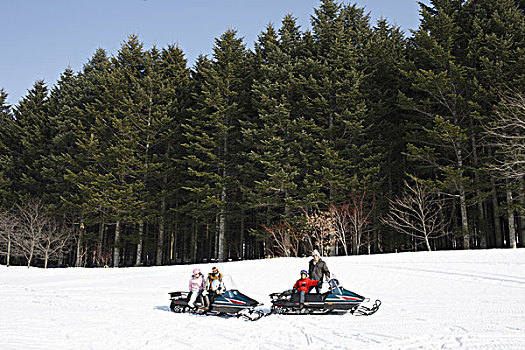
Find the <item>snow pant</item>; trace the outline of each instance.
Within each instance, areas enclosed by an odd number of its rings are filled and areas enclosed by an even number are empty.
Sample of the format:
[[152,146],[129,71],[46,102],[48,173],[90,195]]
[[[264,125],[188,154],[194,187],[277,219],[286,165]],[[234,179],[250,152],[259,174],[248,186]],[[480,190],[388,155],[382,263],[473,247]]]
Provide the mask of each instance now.
[[305,296],[306,292],[304,291],[300,291],[299,294],[299,302],[300,304],[304,304],[305,298]]
[[209,306],[209,299],[207,295],[202,295],[202,291],[191,291],[190,294],[190,298],[187,306],[194,307],[195,301],[196,301],[198,296],[201,295],[202,297],[204,306],[207,307]]
[[322,287],[321,285],[316,285],[318,286],[313,286],[309,288],[309,293],[314,289],[315,289],[317,293],[321,293]]
[[188,303],[188,306],[193,307],[194,307],[195,302],[200,293],[201,292],[197,290],[195,291],[191,291],[190,296]]

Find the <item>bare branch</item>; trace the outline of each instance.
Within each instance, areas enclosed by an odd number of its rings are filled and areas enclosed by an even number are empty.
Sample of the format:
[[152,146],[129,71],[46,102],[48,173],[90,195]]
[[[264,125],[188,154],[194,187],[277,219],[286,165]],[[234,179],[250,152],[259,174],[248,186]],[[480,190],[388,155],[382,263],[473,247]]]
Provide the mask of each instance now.
[[382,222],[398,231],[416,238],[423,241],[429,251],[431,250],[430,239],[434,239],[446,235],[446,225],[442,211],[444,202],[424,184],[417,182],[412,186],[405,182],[406,188],[402,196],[390,201],[391,208],[389,213],[382,219]]

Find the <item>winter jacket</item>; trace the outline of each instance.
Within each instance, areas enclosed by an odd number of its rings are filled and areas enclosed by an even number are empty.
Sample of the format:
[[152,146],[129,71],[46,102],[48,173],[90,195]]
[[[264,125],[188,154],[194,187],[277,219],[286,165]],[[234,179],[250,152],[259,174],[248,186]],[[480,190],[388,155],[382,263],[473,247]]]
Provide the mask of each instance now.
[[199,291],[204,289],[205,287],[205,281],[203,276],[201,275],[198,276],[200,277],[192,277],[189,282],[189,291]]
[[319,284],[319,280],[311,280],[311,279],[307,277],[307,278],[297,280],[293,288],[300,292],[303,291],[308,294],[309,289]]
[[309,276],[313,279],[319,280],[323,280],[323,277],[329,278],[330,277],[330,273],[327,266],[325,262],[321,259],[320,259],[316,264],[314,259],[312,259],[309,263]]
[[222,291],[225,289],[223,281],[223,275],[222,273],[214,274],[216,275],[209,273],[207,279],[206,284],[206,288],[210,291]]

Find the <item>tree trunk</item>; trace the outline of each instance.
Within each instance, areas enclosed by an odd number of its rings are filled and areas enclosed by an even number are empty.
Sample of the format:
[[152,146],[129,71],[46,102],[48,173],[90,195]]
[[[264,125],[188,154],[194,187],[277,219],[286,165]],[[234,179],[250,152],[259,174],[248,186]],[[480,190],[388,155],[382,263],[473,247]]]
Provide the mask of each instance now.
[[[162,265],[163,261],[162,256],[164,243],[165,229],[165,224],[166,202],[166,197],[164,192],[161,199],[161,213],[159,223],[159,229],[157,241],[156,257],[155,262],[157,266]],[[164,186],[167,182],[167,177],[165,174],[163,178]]]
[[[219,216],[219,224],[218,243],[217,241],[218,249],[218,261],[225,261],[225,255],[224,248],[226,225],[225,209],[226,201],[226,188],[227,187],[223,186],[221,192],[221,206]],[[225,177],[225,170],[223,174]]]
[[139,226],[139,241],[137,245],[136,259],[135,266],[139,266],[142,264],[141,255],[142,257],[143,243],[144,225],[144,221],[140,221]]
[[29,253],[28,263],[27,267],[30,268],[32,259],[34,252],[34,243],[33,243],[30,249],[30,255]]
[[[479,199],[477,201],[478,212],[479,218],[478,224],[479,240],[479,244],[481,249],[487,249],[488,246],[487,241],[487,236],[485,224],[485,214],[483,206],[483,202]],[[477,196],[480,197],[481,193],[478,189],[477,192]]]
[[120,246],[119,248],[120,242],[120,222],[121,221],[117,220],[115,227],[114,247],[113,260],[113,267],[119,267],[120,253]]
[[81,251],[82,251],[81,247],[83,239],[84,234],[84,230],[85,226],[83,221],[81,221],[79,228],[79,236],[77,241],[77,245],[76,258],[75,267],[79,267],[82,266],[82,255]]
[[7,249],[6,266],[8,267],[10,266],[10,262],[11,246],[11,234],[12,233],[8,232],[8,244]]
[[99,254],[99,258],[103,256],[103,249],[104,237],[104,233],[105,223],[103,222],[99,224],[99,230],[97,244],[97,253]]
[[49,253],[50,247],[49,240],[46,248],[46,250],[44,260],[44,269],[47,269],[48,267]]
[[525,247],[525,182],[523,182],[519,197],[521,206],[519,213],[520,212],[519,239],[519,246],[521,247]]
[[245,247],[244,242],[245,219],[245,214],[243,210],[241,210],[241,221],[240,226],[239,245],[239,254],[238,258],[241,260],[243,260],[245,255],[244,248]]
[[174,261],[174,242],[175,238],[174,233],[171,233],[170,238],[170,251],[169,258],[170,262]]
[[485,216],[482,199],[481,192],[479,188],[480,184],[479,173],[479,164],[477,152],[477,144],[475,136],[476,135],[473,124],[473,120],[471,117],[470,119],[471,137],[472,151],[474,166],[474,175],[476,186],[476,197],[477,195],[476,203],[479,217],[478,221],[479,243],[480,248],[485,249],[487,248],[487,237],[486,228],[484,224],[485,220]]
[[499,210],[499,206],[497,197],[497,193],[494,179],[492,177],[491,180],[491,185],[492,189],[491,193],[493,210],[495,235],[495,243],[497,248],[503,248],[503,233],[501,225],[500,217],[498,212]]
[[[285,254],[286,258],[291,256],[290,251],[290,238],[288,230],[285,231],[284,238]],[[291,211],[288,202],[289,195],[287,189],[285,192],[285,198],[284,215],[286,219],[290,218],[290,213]],[[321,243],[320,249],[321,247],[321,253],[323,256],[323,248],[324,248]],[[318,245],[321,242],[317,242]]]
[[190,241],[190,259],[192,263],[196,263],[197,261],[197,230],[198,224],[196,220],[194,220],[192,227],[192,229]]
[[515,221],[513,205],[513,196],[512,191],[511,189],[507,189],[506,193],[507,203],[508,208],[507,211],[508,222],[509,232],[509,247],[514,249],[517,248],[516,237],[516,232]]
[[[463,235],[463,249],[470,249],[470,235],[468,223],[468,215],[466,203],[466,195],[465,191],[464,186],[460,178],[458,187],[460,198],[460,205],[461,219]],[[457,152],[458,164],[458,168],[461,169],[461,176],[463,173],[463,165],[462,152],[460,148]]]
[[466,200],[465,191],[463,186],[461,183],[460,188],[460,206],[461,216],[463,235],[463,248],[466,249],[470,249],[470,238],[468,222],[467,211]]
[[358,255],[359,246],[358,229],[355,225],[352,234],[352,254],[354,255]]

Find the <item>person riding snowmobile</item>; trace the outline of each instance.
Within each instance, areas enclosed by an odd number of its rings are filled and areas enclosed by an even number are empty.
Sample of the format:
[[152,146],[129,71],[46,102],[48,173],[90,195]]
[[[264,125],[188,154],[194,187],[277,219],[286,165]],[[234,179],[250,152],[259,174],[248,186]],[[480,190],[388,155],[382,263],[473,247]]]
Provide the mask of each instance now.
[[300,301],[299,301],[301,309],[304,306],[305,294],[308,293],[310,288],[320,284],[318,283],[322,281],[316,280],[312,280],[308,277],[308,273],[305,269],[300,272],[301,278],[297,280],[293,287],[294,294],[295,293],[299,293],[300,297]]
[[309,276],[313,279],[321,281],[317,286],[310,288],[310,292],[314,288],[316,289],[317,293],[321,293],[322,281],[325,276],[328,280],[330,277],[330,272],[325,262],[321,258],[320,254],[318,250],[314,250],[312,254],[312,259],[309,263]]
[[209,272],[206,283],[206,288],[208,292],[217,294],[218,295],[222,294],[225,290],[225,286],[223,282],[223,274],[219,272],[218,268],[214,267],[213,266],[211,274]]
[[200,269],[198,268],[194,268],[192,276],[190,280],[189,279],[189,284],[190,298],[188,304],[189,307],[194,308],[196,304],[194,304],[199,294],[201,294],[205,287],[205,281]]

